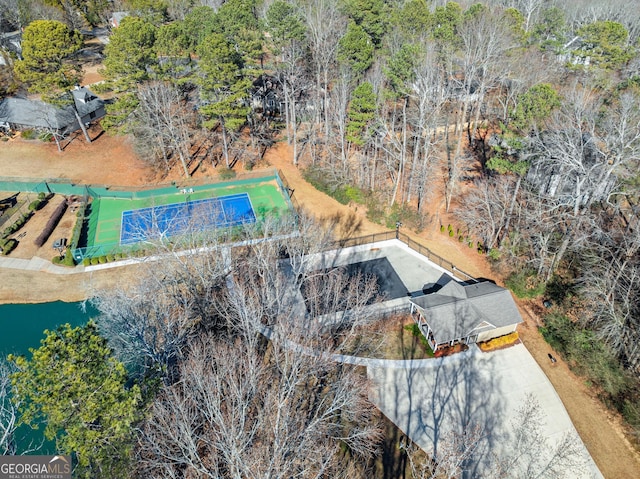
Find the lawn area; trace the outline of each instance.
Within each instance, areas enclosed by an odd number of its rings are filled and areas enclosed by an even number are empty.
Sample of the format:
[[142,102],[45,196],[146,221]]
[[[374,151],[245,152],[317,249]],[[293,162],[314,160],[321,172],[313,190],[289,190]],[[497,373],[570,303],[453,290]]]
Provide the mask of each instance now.
[[349,349],[353,355],[383,359],[404,360],[433,358],[434,354],[427,342],[412,319],[404,314],[394,317],[382,319],[376,323],[365,328],[360,333],[359,338],[350,345]]

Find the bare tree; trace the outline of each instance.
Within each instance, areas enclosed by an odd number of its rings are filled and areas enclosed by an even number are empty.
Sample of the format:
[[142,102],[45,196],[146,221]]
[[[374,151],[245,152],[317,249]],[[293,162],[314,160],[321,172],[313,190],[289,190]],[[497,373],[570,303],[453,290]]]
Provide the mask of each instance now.
[[[454,153],[448,155],[448,173],[445,186],[445,205],[448,212],[459,181],[465,160],[462,147],[466,125],[469,143],[473,141],[483,107],[486,93],[494,86],[504,70],[503,65],[506,51],[515,45],[508,24],[507,18],[485,9],[467,18],[462,24],[459,32],[462,43],[462,78],[458,79],[459,101],[456,130],[458,136]],[[472,107],[475,108],[475,118],[471,121],[470,114]]]
[[447,99],[448,93],[445,80],[445,74],[440,67],[437,58],[437,51],[432,47],[426,47],[424,55],[420,59],[415,70],[415,79],[411,86],[410,97],[414,106],[410,111],[410,120],[413,131],[413,151],[412,164],[408,180],[406,201],[410,202],[414,193],[417,197],[417,204],[419,213],[430,193],[430,187],[433,183],[433,178],[437,156],[438,147],[442,136],[439,132],[438,125],[442,119],[443,109]]
[[381,121],[378,129],[382,138],[381,147],[385,155],[381,156],[382,162],[392,183],[391,195],[389,201],[389,207],[394,205],[405,179],[406,169],[410,158],[410,154],[408,146],[409,138],[409,134],[407,116],[407,109],[409,98],[405,97],[398,102],[394,102],[390,108],[385,108],[381,117]]
[[[587,305],[583,322],[595,330],[627,368],[636,372],[640,369],[640,310],[638,306],[640,302],[640,262],[637,255],[640,250],[640,231],[637,217],[632,216],[626,229],[613,227],[608,230],[600,230],[584,253],[582,273],[578,283]],[[616,219],[608,218],[605,224]]]
[[298,128],[300,120],[300,116],[299,111],[300,107],[299,100],[302,93],[309,89],[309,85],[305,68],[304,61],[305,49],[303,44],[293,41],[287,48],[283,50],[281,61],[278,65],[279,79],[283,89],[285,108],[285,114],[288,132],[287,137],[287,142],[293,146],[293,163],[297,165],[299,153],[298,148]]
[[175,20],[182,21],[194,6],[194,2],[191,0],[169,0],[167,3],[167,13]]
[[293,163],[297,165],[298,157],[298,145],[297,131],[300,114],[298,113],[300,96],[310,87],[307,70],[306,59],[308,43],[305,37],[306,29],[301,7],[294,4],[280,5],[281,8],[270,9],[274,4],[269,5],[265,4],[265,17],[267,29],[270,33],[270,40],[274,53],[278,53],[276,67],[276,76],[282,88],[284,104],[284,110],[287,132],[287,143],[293,146]]
[[[638,217],[635,208],[628,208],[628,194],[633,195],[633,188],[626,187],[612,190],[608,195],[607,210],[602,215],[589,246],[583,254],[584,266],[579,283],[589,306],[586,310],[585,322],[596,330],[627,368],[637,371],[640,366],[640,349],[638,345],[640,326],[637,294],[640,277],[640,265],[636,259],[640,244]],[[599,181],[605,184],[624,184],[635,177],[640,161],[640,114],[638,96],[626,91],[621,97],[607,108],[599,127],[600,136],[599,148],[606,161]],[[626,212],[621,211],[626,206]]]
[[26,26],[34,20],[53,20],[64,21],[65,19],[62,9],[56,7],[39,0],[0,0],[0,18],[5,18],[15,29],[20,29]]
[[[324,344],[323,349],[330,346],[333,351],[341,350],[361,327],[379,318],[376,309],[369,307],[378,300],[377,284],[372,277],[349,277],[334,261],[339,255],[339,249],[327,250],[331,232],[315,222],[303,217],[298,222],[302,231],[292,231],[291,226],[286,224],[273,224],[274,231],[265,231],[271,239],[267,241],[254,241],[233,253],[232,275],[228,282],[228,304],[223,308],[231,318],[231,324],[246,325],[246,321],[240,321],[250,310],[255,322],[274,329],[275,333],[300,341],[302,337],[309,341]],[[250,283],[245,278],[253,278]]]
[[524,18],[524,23],[523,27],[526,32],[530,31],[531,27],[535,22],[540,9],[546,4],[546,0],[500,0],[497,2],[509,8],[516,8],[521,13]]
[[514,179],[506,176],[499,176],[494,178],[482,179],[476,181],[473,189],[462,198],[460,207],[456,209],[455,214],[467,227],[472,234],[482,240],[484,247],[490,250],[498,245],[498,241],[507,222],[512,195]]
[[11,374],[17,370],[14,364],[7,361],[3,358],[0,358],[0,455],[11,455],[16,454],[16,449],[17,443],[15,439],[15,433],[17,428],[19,417],[18,409],[20,405],[12,400],[11,393],[12,388],[11,383]]
[[569,247],[576,248],[587,238],[594,220],[591,207],[595,202],[605,199],[615,180],[612,174],[614,170],[613,165],[608,164],[607,156],[600,147],[596,122],[601,99],[590,89],[575,87],[570,93],[570,97],[559,111],[555,113],[548,129],[538,134],[534,139],[532,147],[536,156],[532,162],[533,166],[527,177],[528,181],[537,184],[541,195],[563,214],[558,225],[561,241],[555,252],[553,261],[548,271],[547,280],[557,268]]
[[565,214],[563,210],[555,205],[547,203],[544,199],[527,188],[520,189],[513,212],[507,218],[511,218],[513,226],[509,231],[508,242],[501,242],[502,251],[507,254],[517,267],[533,268],[539,277],[548,278],[552,275],[552,267],[555,263],[556,254],[558,243],[562,241],[563,237],[558,229],[565,219]]
[[555,84],[560,82],[560,68],[558,63],[546,61],[542,53],[536,49],[510,51],[505,67],[506,71],[498,80],[500,91],[495,97],[501,107],[499,119],[507,125],[512,114],[518,106],[518,101],[527,90],[538,83],[548,83]]
[[440,438],[438,448],[439,452],[436,458],[428,459],[423,451],[413,444],[405,447],[409,464],[413,479],[454,479],[462,476],[465,463],[472,458],[482,438],[482,430],[477,427],[471,427],[460,434],[452,432]]
[[[631,91],[621,93],[620,98],[613,101],[609,105],[598,125],[598,131],[599,139],[603,142],[597,146],[606,158],[606,166],[603,165],[601,176],[596,180],[610,186],[612,179],[615,175],[616,186],[634,177],[640,165],[640,95]],[[619,195],[620,191],[613,190],[609,197]]]
[[156,242],[156,254],[163,259],[139,266],[141,273],[137,281],[124,287],[117,287],[95,291],[90,301],[100,312],[97,323],[102,334],[107,338],[119,359],[129,366],[131,370],[140,375],[156,375],[168,383],[172,381],[177,363],[183,355],[183,349],[191,336],[201,329],[217,330],[221,327],[217,320],[219,290],[223,287],[229,267],[227,249],[216,242],[216,232],[209,232],[203,244],[202,231],[196,231],[195,226],[178,240]]
[[19,1],[17,0],[0,0],[0,33],[4,33],[4,28],[8,27],[18,29],[23,26],[21,19]]
[[200,0],[194,3],[197,5],[207,6],[210,7],[216,11],[220,8],[224,2],[224,0]]
[[346,132],[349,102],[353,88],[353,76],[352,72],[345,68],[341,68],[338,78],[334,83],[330,95],[330,103],[329,112],[332,125],[336,128],[337,132],[331,139],[327,138],[326,142],[327,146],[327,152],[331,154],[332,143],[337,143],[337,148],[339,152],[340,165],[338,167],[344,175],[350,176],[350,156],[349,145],[346,136]]
[[345,443],[353,456],[366,459],[375,453],[380,430],[373,424],[374,408],[368,401],[366,380],[353,369],[344,368],[317,357],[304,355],[299,351],[283,348],[281,343],[273,341],[265,348],[257,349],[240,339],[233,341],[217,341],[213,338],[205,337],[191,346],[188,360],[183,362],[180,369],[181,381],[163,390],[151,409],[150,417],[141,427],[139,447],[141,457],[139,476],[144,477],[226,477],[233,478],[346,477],[339,445]]
[[512,421],[512,434],[510,434],[510,452],[509,457],[500,459],[496,465],[494,478],[505,477],[516,479],[535,479],[549,477],[559,478],[570,477],[586,477],[588,473],[586,451],[580,439],[575,432],[565,434],[552,443],[544,436],[545,419],[542,409],[534,396],[528,395],[522,405],[516,412]]
[[309,42],[313,60],[316,78],[316,102],[315,106],[316,116],[315,122],[317,126],[320,122],[320,113],[324,111],[324,140],[328,140],[330,128],[328,106],[329,81],[336,59],[336,55],[339,41],[346,26],[345,20],[340,11],[339,5],[336,0],[307,1],[304,7],[308,31]]
[[[124,362],[132,371],[141,376],[152,374],[169,380],[172,375],[172,369],[180,357],[187,338],[193,333],[198,319],[188,303],[182,295],[177,296],[167,287],[162,277],[158,278],[154,275],[147,275],[143,280],[131,287],[99,292],[90,301],[101,312],[97,320],[102,335],[108,339],[118,358]],[[167,282],[174,283],[173,277]]]
[[142,85],[137,89],[138,105],[134,113],[131,123],[131,129],[136,139],[136,149],[152,166],[161,166],[167,173],[177,156],[186,177],[190,176],[188,165],[191,159],[191,138],[195,116],[184,95],[180,93],[176,87],[167,83],[157,81]]

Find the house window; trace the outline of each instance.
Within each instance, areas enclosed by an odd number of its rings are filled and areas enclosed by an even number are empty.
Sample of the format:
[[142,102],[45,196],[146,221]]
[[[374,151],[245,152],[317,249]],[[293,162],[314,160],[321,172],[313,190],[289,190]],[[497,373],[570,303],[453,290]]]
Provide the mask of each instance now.
[[96,115],[95,111],[93,111],[89,113],[89,115],[90,119],[94,119],[96,116]]

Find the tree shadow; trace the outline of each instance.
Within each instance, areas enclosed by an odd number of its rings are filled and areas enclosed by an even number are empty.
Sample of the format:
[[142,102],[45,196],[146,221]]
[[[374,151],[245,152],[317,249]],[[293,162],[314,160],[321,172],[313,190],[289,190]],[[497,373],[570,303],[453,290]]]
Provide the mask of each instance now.
[[384,434],[384,438],[380,446],[381,450],[379,455],[376,459],[372,466],[371,473],[371,477],[386,479],[404,479],[411,476],[408,468],[407,455],[403,446],[410,441],[402,431],[385,416],[381,414],[381,423]]
[[474,348],[464,353],[422,362],[418,367],[375,369],[369,368],[369,375],[377,385],[377,397],[374,403],[412,440],[431,457],[438,461],[439,457],[451,454],[450,437],[462,437],[472,431],[479,431],[474,440],[475,450],[462,465],[462,478],[486,477],[491,467],[491,460],[501,436],[501,424],[506,420],[500,414],[506,404],[499,394],[494,363],[485,361],[477,362]]
[[334,229],[338,237],[343,238],[348,238],[355,237],[361,231],[363,222],[362,218],[357,216],[357,214],[353,211],[349,211],[348,213],[338,212],[325,216],[320,217],[319,221],[323,226]]

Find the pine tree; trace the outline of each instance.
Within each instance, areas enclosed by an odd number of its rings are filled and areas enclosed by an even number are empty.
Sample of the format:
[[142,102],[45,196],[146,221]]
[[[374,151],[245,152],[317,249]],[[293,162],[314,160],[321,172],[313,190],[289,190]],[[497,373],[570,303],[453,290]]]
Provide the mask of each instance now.
[[50,440],[55,439],[59,450],[67,454],[75,452],[79,466],[75,477],[124,477],[129,454],[133,439],[131,426],[136,421],[140,399],[139,387],[126,388],[127,375],[123,364],[114,359],[105,339],[98,335],[96,324],[90,322],[86,326],[73,328],[68,323],[53,331],[45,331],[46,336],[38,349],[30,349],[32,358],[9,356],[20,370],[12,375],[15,396],[21,401],[21,422],[36,427],[41,423],[45,423],[45,437]]

